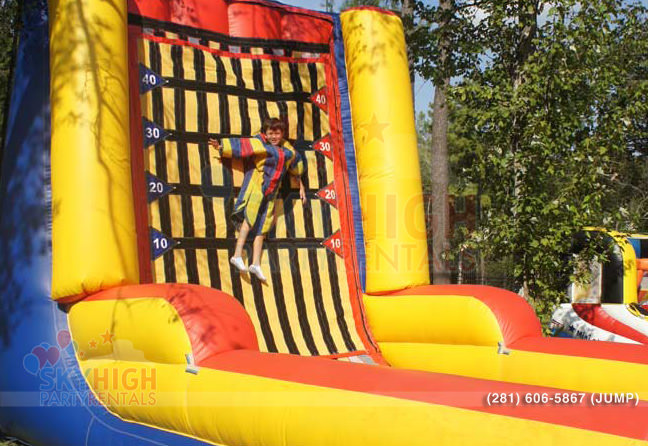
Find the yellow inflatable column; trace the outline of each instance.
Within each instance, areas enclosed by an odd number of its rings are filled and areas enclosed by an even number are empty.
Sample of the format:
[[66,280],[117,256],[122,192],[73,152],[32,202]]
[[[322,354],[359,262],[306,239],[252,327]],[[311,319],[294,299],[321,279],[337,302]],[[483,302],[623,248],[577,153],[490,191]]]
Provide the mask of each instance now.
[[403,29],[399,17],[388,12],[367,8],[349,9],[341,14],[341,18],[346,57],[358,173],[366,256],[366,293],[377,293],[405,288],[429,283],[428,261],[424,213],[411,88]]
[[637,267],[636,255],[633,246],[629,241],[626,234],[615,231],[610,231],[610,234],[614,239],[618,245],[622,253],[623,263],[623,303],[628,304],[638,302]]
[[126,0],[107,1],[87,0],[50,0],[50,48],[52,129],[51,152],[53,215],[52,241],[53,245],[53,272],[52,295],[55,300],[80,296],[123,283],[137,283],[139,279],[130,165],[127,31],[127,13]]

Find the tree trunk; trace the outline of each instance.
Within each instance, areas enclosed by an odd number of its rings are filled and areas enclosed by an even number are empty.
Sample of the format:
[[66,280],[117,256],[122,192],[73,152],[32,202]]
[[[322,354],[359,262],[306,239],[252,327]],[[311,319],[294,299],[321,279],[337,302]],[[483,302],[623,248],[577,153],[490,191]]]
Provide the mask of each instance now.
[[[432,155],[431,159],[432,165],[432,232],[433,241],[432,270],[433,282],[437,284],[445,284],[450,283],[450,271],[445,256],[450,247],[448,236],[449,232],[449,220],[448,197],[449,176],[447,142],[447,137],[449,114],[446,98],[450,80],[448,75],[444,75],[442,80],[436,82],[433,109],[432,144]],[[440,44],[440,56],[439,65],[444,73],[447,72],[448,52],[450,43],[448,34],[443,32]],[[453,6],[452,0],[441,0],[439,4],[443,14],[439,24],[442,30],[448,26],[449,14]]]
[[450,246],[448,238],[449,230],[448,188],[449,182],[447,145],[448,111],[446,100],[446,94],[450,79],[444,79],[442,84],[436,86],[434,98],[433,113],[432,142],[432,216],[433,260],[432,271],[434,284],[445,284],[450,283],[450,273],[447,262],[444,257]]
[[[522,27],[519,43],[516,49],[516,56],[512,74],[512,83],[514,95],[525,82],[523,69],[524,65],[535,51],[533,43],[537,29],[537,23],[539,12],[539,3],[536,1],[531,11],[524,11],[519,17],[519,21]],[[513,155],[515,173],[514,180],[514,189],[513,191],[516,202],[523,201],[523,197],[521,192],[526,170],[522,165],[520,158],[520,153],[522,138],[527,122],[527,116],[522,112],[518,112],[513,115],[513,119],[511,137],[511,151]],[[523,285],[520,293],[526,300],[530,302],[531,296],[530,296],[526,271],[523,275]],[[524,252],[515,251],[514,257],[518,263],[525,263]],[[513,215],[513,219],[517,220],[518,216],[514,207]]]
[[[480,177],[477,184],[476,207],[476,229],[481,229],[481,225],[482,205],[481,201],[482,191],[482,181]],[[482,249],[479,249],[477,252],[479,260],[479,283],[483,286],[485,283],[485,273],[486,275],[485,266],[485,260]]]

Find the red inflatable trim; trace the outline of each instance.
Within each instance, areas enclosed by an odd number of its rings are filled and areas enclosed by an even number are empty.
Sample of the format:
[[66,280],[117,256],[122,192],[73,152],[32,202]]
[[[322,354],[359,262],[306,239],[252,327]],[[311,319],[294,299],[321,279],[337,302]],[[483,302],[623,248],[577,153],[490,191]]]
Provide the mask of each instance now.
[[275,1],[259,0],[224,0],[230,3],[242,3],[256,5],[262,5],[269,8],[277,9],[296,14],[310,16],[325,20],[332,23],[332,18],[328,14],[296,6],[281,4]]
[[509,346],[511,349],[525,351],[569,356],[593,358],[611,360],[643,364],[648,364],[648,346],[633,344],[626,344],[622,343],[563,338],[524,338]]
[[118,300],[140,298],[162,298],[172,304],[182,319],[191,343],[195,362],[199,366],[203,365],[204,360],[216,354],[239,349],[258,350],[258,343],[253,325],[247,313],[241,304],[233,297],[221,291],[203,286],[187,284],[148,284],[119,287],[98,293],[88,297],[83,301],[110,300]]
[[503,335],[504,342],[508,346],[522,338],[529,337],[542,337],[541,324],[530,305],[520,296],[512,292],[493,287],[477,285],[428,285],[403,290],[387,294],[391,296],[416,295],[453,295],[470,296],[482,302],[490,308],[497,320]]
[[642,401],[635,407],[628,404],[614,405],[590,406],[590,395],[586,394],[581,404],[566,405],[554,404],[487,405],[487,396],[491,393],[518,393],[523,398],[525,393],[547,393],[551,395],[565,391],[552,388],[509,383],[426,372],[393,369],[386,367],[337,362],[320,358],[314,358],[240,350],[217,355],[204,361],[204,366],[214,369],[318,386],[386,396],[432,404],[437,404],[477,411],[579,428],[644,440],[648,434],[648,426],[643,422],[648,416],[648,403]]
[[131,90],[129,95],[130,113],[131,174],[133,191],[135,221],[139,270],[139,284],[153,283],[152,272],[152,263],[150,257],[151,248],[150,243],[146,177],[141,173],[145,171],[144,153],[142,149],[143,133],[141,122],[141,107],[139,94],[132,94],[139,91],[139,81],[138,40],[141,36],[141,28],[129,25],[128,42],[129,85]]
[[607,331],[644,344],[648,344],[648,337],[609,315],[599,304],[572,304],[573,309],[579,317],[590,324]]
[[290,40],[307,43],[328,44],[332,35],[333,21],[329,15],[297,7],[282,5],[261,0],[194,0],[174,1],[152,0],[128,0],[128,11],[132,14],[229,35],[233,37],[284,40]]
[[347,282],[350,292],[350,300],[357,331],[368,353],[377,364],[388,365],[379,351],[366,318],[365,310],[362,300],[362,287],[360,282],[356,243],[353,221],[353,208],[348,176],[348,171],[343,134],[342,113],[338,68],[335,58],[337,49],[335,43],[331,41],[331,56],[333,60],[327,65],[326,78],[326,89],[328,93],[330,128],[330,143],[338,150],[331,150],[334,172],[334,186],[337,192],[337,204],[340,220],[340,233],[344,246],[348,247],[344,260],[346,271]]

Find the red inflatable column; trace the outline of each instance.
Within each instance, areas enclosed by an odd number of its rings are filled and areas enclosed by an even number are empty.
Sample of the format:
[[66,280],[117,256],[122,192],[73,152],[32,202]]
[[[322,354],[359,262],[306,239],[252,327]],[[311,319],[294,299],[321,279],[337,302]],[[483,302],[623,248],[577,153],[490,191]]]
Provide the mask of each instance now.
[[220,33],[227,34],[229,33],[228,15],[228,2],[224,0],[196,0],[197,4],[196,10],[199,22],[198,27]]
[[281,14],[280,10],[264,6],[242,3],[233,3],[228,7],[229,27],[230,36],[237,37],[273,39],[277,39],[281,38]]
[[129,12],[146,17],[221,33],[227,34],[229,30],[227,17],[228,3],[226,0],[128,0],[128,8]]
[[315,17],[294,13],[284,15],[282,22],[282,39],[299,41],[313,43],[320,43],[327,44],[332,34],[332,23],[326,20]]
[[164,21],[169,21],[171,16],[170,11],[170,2],[166,0],[128,0],[128,12],[146,17]]

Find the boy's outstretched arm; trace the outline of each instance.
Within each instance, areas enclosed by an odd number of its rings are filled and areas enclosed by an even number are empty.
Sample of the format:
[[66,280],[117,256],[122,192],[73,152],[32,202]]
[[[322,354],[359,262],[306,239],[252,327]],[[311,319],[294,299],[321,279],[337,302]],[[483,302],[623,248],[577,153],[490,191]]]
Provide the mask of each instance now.
[[246,158],[259,155],[267,155],[267,150],[261,140],[255,137],[251,138],[223,138],[220,142],[220,152],[222,157],[229,158]]

